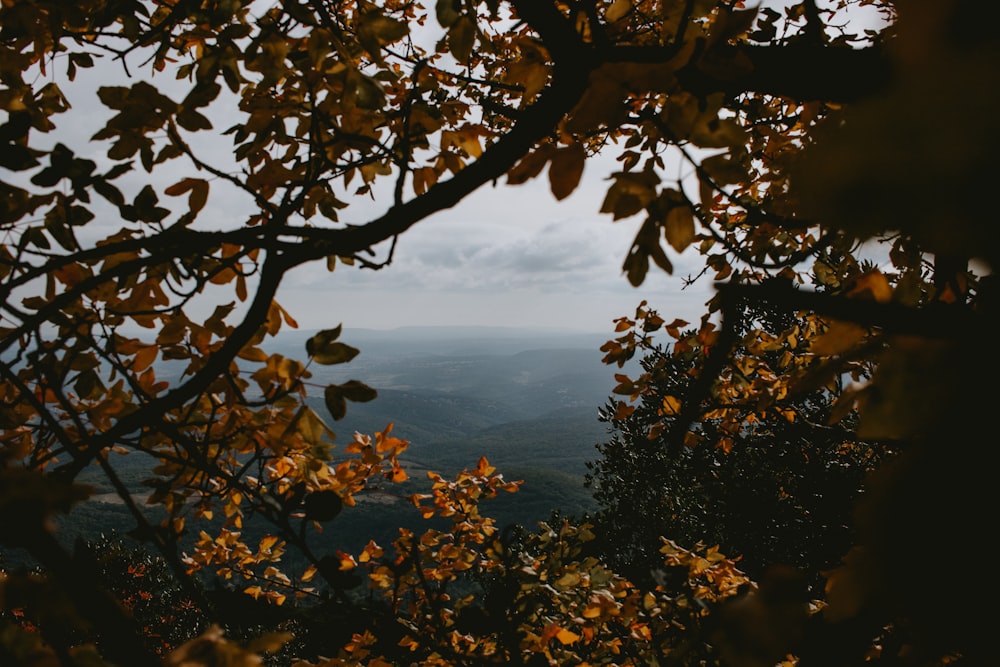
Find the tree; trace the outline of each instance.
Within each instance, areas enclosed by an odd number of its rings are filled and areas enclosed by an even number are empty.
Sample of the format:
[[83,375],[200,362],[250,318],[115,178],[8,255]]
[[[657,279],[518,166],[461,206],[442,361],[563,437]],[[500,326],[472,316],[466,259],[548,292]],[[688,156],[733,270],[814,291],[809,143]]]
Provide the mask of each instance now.
[[[977,602],[997,598],[994,581],[956,588],[947,564],[927,563],[927,539],[985,554],[983,525],[970,508],[991,509],[992,448],[980,446],[995,399],[996,358],[986,324],[996,307],[990,278],[1000,245],[982,210],[993,179],[996,8],[967,0],[799,2],[780,10],[712,0],[554,2],[527,0],[419,3],[288,0],[263,9],[248,0],[20,0],[0,6],[2,189],[0,420],[3,426],[0,507],[4,544],[27,548],[76,604],[122,642],[104,647],[108,660],[141,665],[152,660],[130,620],[94,582],[75,576],[73,560],[48,529],[48,516],[68,509],[87,493],[72,481],[86,466],[99,465],[135,517],[138,534],[158,548],[177,577],[197,596],[188,571],[211,567],[275,602],[312,584],[288,577],[277,565],[286,546],[300,550],[332,589],[343,590],[344,556],[316,551],[314,532],[368,487],[404,477],[397,457],[406,445],[388,430],[349,442],[340,461],[331,459],[332,430],[302,402],[310,378],[307,364],[265,352],[261,343],[295,321],[277,302],[283,276],[310,262],[375,269],[390,265],[397,236],[499,178],[514,186],[546,171],[556,200],[574,191],[590,155],[610,151],[620,158],[601,211],[616,220],[644,216],[623,270],[638,285],[653,264],[671,273],[670,252],[697,251],[720,288],[694,338],[708,351],[686,395],[662,407],[669,451],[680,450],[710,396],[721,438],[698,446],[728,446],[751,411],[772,409],[798,390],[835,389],[839,378],[866,364],[875,368],[870,384],[841,393],[834,413],[859,409],[858,439],[892,440],[901,455],[873,481],[859,520],[859,543],[828,583],[827,626],[856,633],[849,658],[858,660],[885,624],[913,629],[907,655],[957,653],[971,661],[990,655],[988,626]],[[780,365],[732,371],[742,305],[749,300],[801,315],[803,341]],[[73,124],[74,76],[100,59],[143,78],[99,88],[97,98],[113,115],[92,138],[101,155],[47,135]],[[165,522],[152,521],[121,485],[114,465],[118,452],[144,452],[159,460],[151,502],[167,510]],[[357,353],[334,326],[309,341],[309,363],[346,363]],[[208,202],[225,189],[241,194],[253,211],[228,226],[204,219]],[[334,421],[351,401],[373,399],[373,390],[353,379],[322,390]],[[221,533],[205,535],[187,559],[177,553],[177,535],[213,512],[226,517]],[[273,533],[255,546],[243,543],[239,527],[251,515],[272,523]],[[634,356],[639,340],[624,322],[623,335],[607,347],[609,362]],[[882,270],[862,270],[858,255],[886,239]],[[201,138],[221,134],[233,140],[225,158],[202,150]],[[374,195],[385,211],[362,221],[350,204]],[[695,183],[668,169],[667,151],[678,151]],[[630,381],[634,398],[655,390],[647,376]],[[228,129],[214,127],[212,110],[222,107],[234,121]],[[803,648],[802,661],[823,661],[820,641]],[[186,174],[164,186],[158,177],[177,165]],[[826,292],[795,288],[813,274]],[[854,13],[870,10],[880,19],[858,26]],[[163,381],[163,366],[177,370],[178,381]]]
[[[724,429],[723,406],[704,396],[700,420],[690,426],[689,436],[701,443],[722,443],[718,446],[692,446],[671,454],[668,441],[673,422],[670,410],[688,394],[708,351],[697,340],[697,330],[687,330],[667,349],[648,335],[638,338],[636,348],[647,383],[635,406],[619,404],[617,395],[610,398],[601,419],[611,425],[611,438],[597,446],[601,458],[590,463],[587,482],[600,506],[598,523],[603,545],[616,569],[636,581],[649,581],[657,572],[662,535],[687,544],[704,541],[740,559],[740,568],[757,581],[773,565],[791,566],[809,574],[818,598],[826,581],[821,574],[834,568],[853,543],[851,511],[868,475],[890,453],[884,443],[861,442],[856,435],[856,412],[831,422],[833,404],[844,388],[804,392],[764,410],[751,403],[739,407],[743,412],[738,432]],[[773,372],[794,349],[806,343],[796,317],[763,304],[745,303],[739,325],[741,344],[732,352],[732,372],[749,376]],[[634,318],[621,320],[635,327],[662,319],[643,304]],[[636,390],[633,381],[624,378],[615,390],[627,397]]]

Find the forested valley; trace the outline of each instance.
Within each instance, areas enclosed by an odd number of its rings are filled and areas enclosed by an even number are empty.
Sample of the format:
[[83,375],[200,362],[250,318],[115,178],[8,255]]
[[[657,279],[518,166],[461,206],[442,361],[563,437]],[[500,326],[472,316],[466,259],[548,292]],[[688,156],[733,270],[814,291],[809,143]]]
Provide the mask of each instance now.
[[[380,393],[376,400],[355,406],[336,426],[344,436],[392,424],[394,433],[411,444],[400,460],[409,480],[377,494],[359,497],[359,507],[339,517],[323,539],[348,553],[360,552],[369,540],[390,544],[400,526],[418,529],[426,522],[407,499],[413,494],[429,492],[428,471],[453,476],[485,456],[506,478],[524,482],[518,494],[501,495],[484,506],[500,527],[516,525],[531,527],[555,513],[581,517],[597,509],[591,493],[584,486],[588,463],[598,458],[596,444],[606,439],[610,427],[599,419],[599,409],[613,385],[613,372],[601,363],[601,335],[559,331],[475,328],[455,332],[447,327],[343,333],[364,351],[354,365]],[[125,541],[133,524],[118,495],[97,467],[83,471],[77,481],[91,487],[90,497],[60,522],[59,537],[70,548],[78,537],[90,540],[117,535]],[[120,479],[140,503],[150,494],[155,458],[128,453],[115,460]],[[292,332],[275,340],[273,347],[288,356],[296,355],[313,332]],[[250,542],[260,541],[268,527],[249,520],[243,531]],[[293,569],[304,570],[307,564],[290,552],[284,561]],[[7,566],[20,562],[17,551],[5,554]],[[313,380],[320,383],[335,380],[318,370]],[[311,399],[312,409],[323,412],[322,400]],[[191,549],[195,537],[189,535],[182,548]]]

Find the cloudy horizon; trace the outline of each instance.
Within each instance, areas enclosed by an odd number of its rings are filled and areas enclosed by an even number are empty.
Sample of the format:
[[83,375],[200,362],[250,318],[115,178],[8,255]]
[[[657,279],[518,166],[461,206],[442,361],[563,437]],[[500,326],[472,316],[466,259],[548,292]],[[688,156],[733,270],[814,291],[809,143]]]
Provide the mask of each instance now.
[[[304,329],[320,329],[341,323],[348,328],[390,329],[408,326],[501,326],[557,328],[591,332],[611,332],[615,318],[631,315],[643,299],[667,318],[699,318],[711,293],[711,279],[706,275],[696,286],[683,290],[684,277],[704,267],[694,248],[680,255],[667,251],[676,268],[672,277],[653,266],[642,288],[631,287],[621,268],[643,215],[617,221],[599,211],[612,173],[620,168],[612,153],[588,159],[579,188],[570,197],[558,202],[550,192],[546,173],[518,187],[500,183],[478,189],[452,208],[426,218],[398,238],[392,264],[379,271],[340,266],[332,274],[321,264],[298,268],[286,276],[277,299]],[[80,156],[95,160],[102,170],[108,166],[105,143],[90,139],[112,113],[97,100],[97,88],[104,85],[131,85],[144,76],[127,78],[113,62],[107,61],[90,70],[80,70],[74,83],[59,81],[72,106],[73,126],[48,135],[49,142],[64,142]],[[211,196],[194,226],[208,230],[240,226],[254,208],[249,196],[218,179],[211,179]],[[195,148],[207,162],[223,166],[232,160],[232,139],[220,133],[242,118],[233,101],[224,95],[210,108],[214,129],[198,134]],[[149,183],[159,191],[186,177],[207,177],[183,157],[158,166],[152,175],[137,167],[116,182],[128,195]],[[387,190],[384,198],[355,196],[341,213],[341,223],[361,224],[382,214],[393,197]],[[106,206],[104,214],[84,231],[91,242],[118,231],[122,222],[115,209]],[[209,310],[229,299],[222,289],[201,298]],[[169,95],[177,84],[168,77],[156,77],[153,82]],[[184,198],[161,197],[160,205],[178,209]],[[374,247],[376,261],[385,261],[389,246]],[[677,179],[685,176],[678,162]]]

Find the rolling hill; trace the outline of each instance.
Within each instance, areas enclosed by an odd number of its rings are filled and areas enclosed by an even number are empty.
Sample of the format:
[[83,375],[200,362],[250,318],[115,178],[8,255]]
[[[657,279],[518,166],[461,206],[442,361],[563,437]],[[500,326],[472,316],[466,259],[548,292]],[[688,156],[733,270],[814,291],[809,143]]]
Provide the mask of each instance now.
[[[343,366],[311,366],[314,383],[342,382],[355,377],[378,389],[379,397],[368,403],[350,403],[346,418],[331,424],[342,444],[355,431],[372,433],[394,423],[394,434],[411,442],[403,461],[411,477],[397,492],[365,498],[330,525],[328,538],[345,550],[358,550],[370,537],[387,544],[400,526],[419,528],[426,524],[403,497],[429,488],[425,471],[432,470],[447,476],[474,465],[484,455],[508,480],[524,480],[521,491],[489,501],[483,509],[502,525],[517,523],[529,525],[548,518],[553,510],[576,516],[595,509],[593,501],[583,484],[586,461],[596,456],[595,444],[607,437],[606,426],[596,418],[612,387],[614,371],[600,363],[602,336],[516,330],[419,328],[391,332],[345,331],[340,339],[363,350],[357,359]],[[131,529],[132,522],[96,469],[83,474],[80,480],[95,485],[96,494],[61,521],[63,540]],[[115,457],[115,464],[126,483],[140,497],[149,492],[141,483],[149,474],[149,461],[140,456]],[[301,359],[309,331],[278,338],[271,350]],[[320,415],[327,414],[321,398],[308,399]]]

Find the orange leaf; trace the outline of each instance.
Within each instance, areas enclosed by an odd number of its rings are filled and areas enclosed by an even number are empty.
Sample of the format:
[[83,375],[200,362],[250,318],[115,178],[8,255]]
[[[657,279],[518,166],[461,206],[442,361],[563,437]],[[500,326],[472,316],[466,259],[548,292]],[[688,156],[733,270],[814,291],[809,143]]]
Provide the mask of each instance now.
[[448,43],[452,55],[459,63],[467,64],[470,60],[475,42],[476,33],[476,25],[474,19],[467,15],[463,15],[451,26],[448,32]]
[[631,11],[632,7],[631,0],[615,0],[605,12],[605,19],[610,23],[616,22],[627,15]]
[[852,348],[866,336],[866,329],[852,322],[834,321],[827,331],[813,340],[810,345],[810,352],[818,355],[825,356],[840,354]]
[[159,348],[156,346],[149,346],[136,351],[131,368],[133,372],[139,373],[149,367],[155,360],[158,354]]
[[571,644],[577,641],[581,638],[581,635],[575,633],[565,629],[560,629],[555,636],[558,641],[565,645]]
[[893,291],[888,279],[878,270],[866,273],[855,280],[850,291],[851,296],[866,294],[870,295],[877,302],[884,303],[891,302]]
[[673,249],[678,252],[685,250],[695,239],[695,228],[693,212],[690,206],[683,205],[672,208],[666,217],[664,225],[664,237]]
[[546,144],[541,146],[521,159],[507,174],[507,182],[511,185],[516,185],[521,184],[537,176],[548,162],[555,151],[554,147],[550,144]]
[[680,412],[681,406],[680,401],[674,396],[667,396],[663,399],[662,406],[663,404],[662,414],[670,416],[676,415]]
[[552,157],[549,172],[549,176],[551,191],[557,200],[562,200],[573,192],[579,184],[583,171],[586,158],[586,151],[582,144],[577,142],[569,146],[558,149]]
[[209,183],[203,179],[187,177],[163,190],[166,195],[173,196],[180,196],[187,192],[190,192],[188,200],[190,211],[193,215],[200,211],[206,203],[209,190]]

